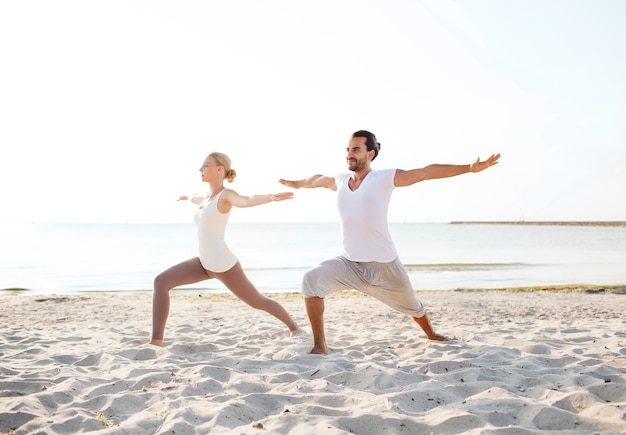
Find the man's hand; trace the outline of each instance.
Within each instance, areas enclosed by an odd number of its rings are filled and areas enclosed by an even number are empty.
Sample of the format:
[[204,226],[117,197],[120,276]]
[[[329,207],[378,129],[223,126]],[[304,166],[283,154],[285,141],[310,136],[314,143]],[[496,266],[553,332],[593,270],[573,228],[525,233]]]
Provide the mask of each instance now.
[[298,189],[302,186],[300,186],[300,181],[289,180],[279,179],[279,182],[284,185],[291,188]]
[[279,179],[280,183],[288,187],[296,189],[303,188],[326,188],[331,190],[336,191],[335,178],[326,176],[319,174],[318,174],[299,180],[289,180]]
[[482,171],[498,163],[498,159],[500,158],[500,153],[496,154],[492,154],[488,159],[484,161],[480,161],[480,158],[477,158],[477,160],[471,164],[470,163],[469,171],[474,173]]

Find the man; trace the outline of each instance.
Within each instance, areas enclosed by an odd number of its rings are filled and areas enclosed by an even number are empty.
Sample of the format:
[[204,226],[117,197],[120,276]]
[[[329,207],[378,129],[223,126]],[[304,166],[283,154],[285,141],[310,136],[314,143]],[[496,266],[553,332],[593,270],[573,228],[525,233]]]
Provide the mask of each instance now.
[[412,317],[431,340],[446,341],[450,338],[435,333],[422,303],[418,300],[412,287],[407,273],[399,259],[388,229],[387,216],[388,205],[393,188],[408,186],[426,180],[451,177],[470,172],[479,172],[498,163],[501,154],[492,155],[485,161],[477,160],[471,164],[459,165],[432,164],[424,167],[410,170],[392,169],[372,170],[371,163],[379,153],[380,146],[374,134],[361,129],[352,135],[347,150],[347,161],[350,172],[331,177],[317,174],[301,180],[292,181],[281,179],[280,183],[293,188],[326,188],[337,192],[338,207],[342,223],[343,247],[344,252],[341,256],[331,259],[308,271],[303,278],[302,289],[305,299],[305,305],[315,341],[310,353],[327,354],[323,317],[325,296],[339,290],[356,289],[378,299],[392,308]]

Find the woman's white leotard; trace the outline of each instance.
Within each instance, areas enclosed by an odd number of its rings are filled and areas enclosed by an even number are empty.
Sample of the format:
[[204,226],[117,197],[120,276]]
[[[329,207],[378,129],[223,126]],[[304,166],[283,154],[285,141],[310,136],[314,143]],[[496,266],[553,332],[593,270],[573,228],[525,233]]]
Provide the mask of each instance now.
[[236,256],[231,252],[224,240],[224,235],[230,212],[224,214],[219,211],[217,205],[220,197],[224,190],[222,190],[212,201],[206,202],[202,202],[194,217],[197,227],[197,232],[199,248],[199,258],[204,269],[214,272],[224,272],[230,269],[236,264],[237,260]]

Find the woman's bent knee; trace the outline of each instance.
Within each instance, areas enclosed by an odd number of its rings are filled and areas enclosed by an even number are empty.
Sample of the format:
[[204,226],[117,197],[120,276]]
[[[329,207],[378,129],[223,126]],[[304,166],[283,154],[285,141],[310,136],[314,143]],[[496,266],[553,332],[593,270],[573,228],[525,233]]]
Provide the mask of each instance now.
[[160,273],[160,274],[156,276],[154,280],[153,287],[155,292],[166,292],[170,290],[171,288],[168,284],[167,274],[165,273]]

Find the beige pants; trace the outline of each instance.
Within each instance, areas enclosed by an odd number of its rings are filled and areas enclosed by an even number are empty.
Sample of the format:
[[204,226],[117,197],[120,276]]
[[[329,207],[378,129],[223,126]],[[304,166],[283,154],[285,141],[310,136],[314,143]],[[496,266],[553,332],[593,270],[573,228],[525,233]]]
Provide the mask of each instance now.
[[316,267],[310,270],[303,276],[302,291],[305,297],[318,297],[322,298],[331,293],[343,290],[358,290],[379,300],[395,310],[413,317],[421,317],[426,313],[423,305],[417,298],[404,267],[398,258],[389,263],[369,262],[353,262],[342,256],[340,256],[323,262]]

